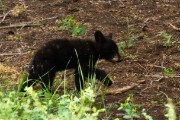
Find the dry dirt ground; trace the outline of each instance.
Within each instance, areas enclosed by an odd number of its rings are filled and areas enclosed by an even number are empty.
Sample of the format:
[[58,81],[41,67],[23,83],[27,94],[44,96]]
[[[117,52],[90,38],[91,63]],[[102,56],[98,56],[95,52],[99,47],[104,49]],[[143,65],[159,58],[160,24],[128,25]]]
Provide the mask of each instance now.
[[[155,0],[157,1],[147,0],[142,1],[138,0],[81,0],[74,2],[71,0],[13,0],[0,0],[0,71],[0,84],[4,86],[7,89],[18,84],[17,77],[26,67],[29,63],[32,56],[35,50],[49,40],[56,38],[72,38],[69,31],[58,31],[56,21],[69,16],[73,16],[73,18],[86,26],[86,34],[81,38],[93,38],[94,30],[101,30],[104,34],[113,33],[113,40],[118,44],[123,41],[127,41],[127,37],[135,37],[138,39],[132,43],[132,47],[124,49],[122,56],[124,60],[120,63],[114,64],[104,61],[100,61],[98,67],[107,71],[115,83],[111,87],[112,89],[121,88],[134,84],[138,84],[133,88],[125,91],[125,92],[117,94],[105,95],[105,104],[109,106],[118,101],[123,102],[128,97],[129,93],[134,95],[134,103],[141,104],[154,119],[155,120],[165,120],[165,104],[167,100],[166,94],[170,98],[172,98],[176,108],[177,115],[180,116],[180,29],[180,4],[179,0]],[[163,46],[165,39],[158,34],[163,31],[172,36],[170,40],[173,45],[167,46]],[[114,105],[109,112],[110,118],[120,117],[122,114],[116,109],[120,106]],[[29,27],[21,25],[24,23],[32,23]],[[97,102],[97,104],[102,104],[101,102]],[[166,74],[165,70],[169,71]]]

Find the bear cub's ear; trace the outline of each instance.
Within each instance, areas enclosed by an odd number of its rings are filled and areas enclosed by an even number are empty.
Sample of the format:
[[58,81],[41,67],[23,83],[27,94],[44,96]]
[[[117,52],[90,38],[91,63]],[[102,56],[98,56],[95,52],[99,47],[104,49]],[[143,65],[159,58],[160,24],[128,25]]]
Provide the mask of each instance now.
[[96,31],[94,35],[95,37],[96,42],[101,43],[105,42],[106,40],[104,36],[101,31]]

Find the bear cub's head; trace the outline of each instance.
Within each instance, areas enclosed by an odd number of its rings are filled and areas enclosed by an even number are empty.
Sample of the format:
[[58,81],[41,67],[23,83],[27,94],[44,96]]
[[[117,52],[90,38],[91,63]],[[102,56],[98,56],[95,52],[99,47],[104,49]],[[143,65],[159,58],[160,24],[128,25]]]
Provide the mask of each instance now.
[[[108,36],[104,36],[101,32],[102,31],[96,31],[95,34],[94,34],[97,45],[97,49],[98,49],[100,55],[100,59],[105,59],[109,61],[115,63],[113,62],[118,62],[122,61],[121,56],[120,56],[118,48],[116,44],[112,39],[112,35],[111,32]],[[114,57],[117,56],[117,59],[115,60],[112,58],[116,58]]]

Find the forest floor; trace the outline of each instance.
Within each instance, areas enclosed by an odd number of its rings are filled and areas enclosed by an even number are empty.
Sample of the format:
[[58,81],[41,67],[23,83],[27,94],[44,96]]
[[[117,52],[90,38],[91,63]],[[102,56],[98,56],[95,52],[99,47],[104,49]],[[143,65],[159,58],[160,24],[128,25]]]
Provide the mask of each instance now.
[[[111,33],[113,34],[113,40],[118,44],[125,42],[126,46],[121,47],[123,51],[122,54],[123,61],[115,64],[105,61],[101,61],[98,63],[98,67],[106,71],[115,83],[108,89],[116,89],[134,85],[136,86],[121,93],[104,95],[105,105],[111,107],[109,111],[109,119],[121,116],[120,111],[117,110],[119,106],[118,103],[124,102],[129,95],[133,93],[133,103],[142,105],[142,108],[145,108],[148,114],[152,116],[154,120],[165,120],[165,105],[167,102],[167,96],[172,99],[175,106],[177,115],[180,116],[180,5],[179,1],[171,1],[155,0],[157,1],[145,0],[143,2],[136,0],[81,0],[74,2],[71,0],[18,0],[14,1],[8,0],[6,1],[0,1],[0,79],[0,84],[4,85],[6,89],[18,86],[18,76],[26,67],[29,63],[35,51],[41,46],[48,41],[57,38],[67,38],[72,39],[70,31],[62,31],[58,30],[57,20],[61,20],[70,16],[75,20],[83,24],[86,28],[86,34],[79,37],[84,38],[89,38],[94,39],[94,34],[95,30],[101,30],[105,35]],[[97,100],[96,105],[102,105],[101,100]],[[103,118],[103,114],[100,118]]]

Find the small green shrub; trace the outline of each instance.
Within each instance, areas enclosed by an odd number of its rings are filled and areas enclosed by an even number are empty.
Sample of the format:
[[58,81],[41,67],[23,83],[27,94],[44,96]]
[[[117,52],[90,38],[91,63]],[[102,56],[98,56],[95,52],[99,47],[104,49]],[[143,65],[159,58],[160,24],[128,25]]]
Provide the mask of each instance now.
[[[146,109],[142,109],[141,113],[140,111],[139,113],[137,109],[141,108],[140,107],[140,105],[136,104],[133,103],[133,96],[131,95],[126,99],[125,103],[121,103],[121,106],[117,109],[125,112],[125,116],[124,114],[123,118],[129,120],[133,120],[135,117],[135,119],[140,118],[141,114],[146,120],[153,120],[151,116],[147,114],[148,113],[144,110]],[[117,118],[116,120],[118,120]]]
[[6,120],[26,120],[24,119],[39,120],[69,120],[95,120],[99,119],[97,118],[100,112],[104,112],[104,109],[96,109],[93,105],[96,95],[95,93],[90,87],[84,90],[82,90],[80,97],[70,94],[65,94],[59,97],[57,96],[59,95],[53,95],[45,93],[43,98],[42,96],[41,98],[42,93],[38,92],[35,92],[32,87],[28,87],[30,88],[26,88],[26,94],[24,97],[24,93],[14,92],[9,92],[5,93],[4,91],[0,92],[0,107],[1,105],[0,114],[0,119]]
[[72,16],[68,16],[67,18],[60,20],[57,21],[58,26],[58,30],[70,30],[71,32],[72,37],[83,36],[85,33],[86,29],[84,25],[80,23],[75,21]]
[[135,30],[133,28],[132,30],[129,24],[129,18],[127,17],[125,17],[125,20],[127,24],[127,29],[123,34],[123,36],[125,40],[119,43],[118,48],[119,46],[119,51],[122,55],[124,53],[124,49],[128,48],[132,48],[135,44],[135,41],[139,40],[138,39],[138,37],[133,35],[133,34]]
[[166,47],[174,45],[173,44],[172,40],[171,42],[172,37],[173,36],[169,34],[164,31],[160,31],[162,32],[159,32],[159,36],[160,36],[164,39],[163,44],[163,46],[167,46]]
[[148,115],[145,109],[142,109],[141,114],[144,116],[145,120],[153,120],[152,116]]
[[165,76],[169,77],[174,76],[174,70],[171,68],[166,68],[166,66],[163,70],[163,72],[164,76]]
[[18,88],[18,92],[19,92],[23,89],[23,85],[27,78],[28,74],[27,72],[22,72],[19,76],[18,80],[19,80]]
[[121,110],[125,112],[126,114],[122,117],[125,119],[133,120],[131,119],[135,118],[140,118],[140,116],[137,111],[136,107],[138,106],[134,104],[133,105],[132,98],[130,95],[126,100],[125,103],[121,103],[121,106],[117,109],[120,110]]
[[1,9],[4,9],[5,7],[5,0],[0,0],[0,5]]
[[28,6],[26,6],[26,4],[22,2],[21,4],[16,4],[14,8],[12,9],[11,14],[11,15],[15,17],[20,17],[18,16],[22,14],[26,11],[27,11]]
[[0,4],[4,4],[2,3],[6,0],[0,0]]
[[20,34],[13,34],[15,35],[10,35],[6,38],[9,40],[19,42],[23,40],[22,35]]
[[166,109],[167,113],[165,115],[166,118],[168,118],[168,120],[176,120],[176,116],[175,107],[172,101],[172,99],[168,98],[167,99],[167,104],[165,104]]
[[127,42],[123,41],[121,42],[120,42],[118,46],[119,50],[120,55],[121,54],[124,54],[124,50],[126,47],[126,43]]

